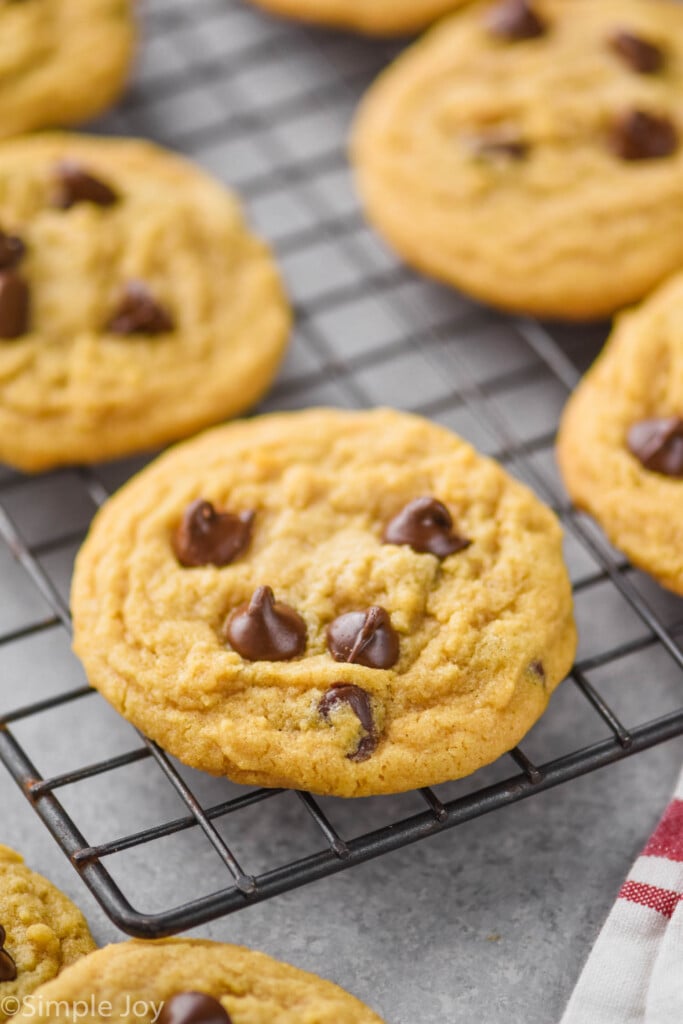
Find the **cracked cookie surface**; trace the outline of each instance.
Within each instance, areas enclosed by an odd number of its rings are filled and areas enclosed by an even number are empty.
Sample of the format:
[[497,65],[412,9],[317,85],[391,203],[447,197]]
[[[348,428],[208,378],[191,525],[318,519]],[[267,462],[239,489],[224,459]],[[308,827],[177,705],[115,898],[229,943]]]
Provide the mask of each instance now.
[[132,0],[7,0],[0,4],[0,137],[7,137],[46,127],[74,124],[92,118],[114,102],[124,86],[135,43],[135,32]]
[[[484,301],[514,311],[576,319],[600,317],[638,300],[683,264],[683,6],[668,0],[533,0],[528,4],[541,28],[535,32],[509,15],[506,35],[500,0],[469,6],[437,26],[381,75],[362,103],[352,139],[352,157],[367,213],[383,235],[408,262]],[[521,0],[510,0],[519,12]]]
[[[65,1002],[86,1008],[79,1018],[85,1024],[99,1024],[101,1017],[87,1013],[87,1006],[111,1004],[107,1017],[117,1024],[153,1024],[154,1013],[161,1024],[357,1024],[382,1024],[380,1018],[365,1005],[336,985],[265,955],[242,947],[203,940],[182,939],[151,942],[128,941],[103,948],[41,988],[34,1014],[18,1014],[16,1024],[24,1024],[30,1019],[46,1022],[64,1020],[54,1008]],[[177,998],[192,994],[184,1006]]]
[[307,21],[354,30],[372,35],[398,35],[416,31],[426,26],[438,18],[460,6],[468,0],[253,0],[257,5],[265,8],[276,14]]
[[[213,430],[169,452],[128,483],[102,508],[78,557],[72,593],[76,648],[91,682],[130,720],[187,764],[246,783],[299,788],[347,796],[400,791],[468,774],[514,746],[545,709],[551,692],[569,670],[576,645],[571,593],[561,551],[561,531],[554,516],[531,492],[447,430],[419,418],[389,410],[358,412],[323,409],[257,418]],[[250,541],[228,565],[182,565],[173,549],[187,510],[195,516],[198,498],[232,514],[253,514]],[[444,518],[417,502],[418,525],[406,510],[424,495],[437,497],[461,535],[443,549]],[[399,528],[422,549],[439,537],[438,554],[388,540]],[[213,518],[214,542],[217,551],[221,524]]]
[[558,441],[558,457],[565,483],[574,501],[598,520],[614,545],[626,553],[633,562],[673,591],[683,594],[683,275],[676,275],[637,309],[625,313],[617,322],[610,340],[571,398],[563,415]]
[[[238,413],[259,399],[271,383],[285,350],[291,315],[268,248],[248,231],[236,198],[199,168],[145,141],[97,138],[55,133],[0,144],[0,229],[23,248],[21,254],[0,252],[0,439],[0,458],[27,471],[78,461],[90,462],[157,446]],[[2,289],[20,279],[28,293],[28,308],[19,309],[17,295]]]
[[0,970],[0,1022],[6,1021],[8,1014],[2,1010],[9,1000],[16,1000],[18,1005],[39,986],[55,977],[59,972],[96,948],[83,915],[68,898],[43,877],[30,870],[24,863],[22,857],[6,846],[0,846]]

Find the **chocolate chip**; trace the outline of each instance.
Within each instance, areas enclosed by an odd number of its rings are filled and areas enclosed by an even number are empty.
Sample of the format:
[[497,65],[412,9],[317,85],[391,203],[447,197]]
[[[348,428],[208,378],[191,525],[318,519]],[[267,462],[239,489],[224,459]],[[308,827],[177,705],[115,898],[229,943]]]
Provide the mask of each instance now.
[[642,74],[651,74],[659,72],[664,66],[664,53],[660,47],[626,30],[621,30],[614,33],[609,41],[611,48],[632,70]]
[[347,755],[347,759],[357,762],[366,761],[374,752],[378,743],[378,737],[369,695],[365,690],[353,684],[347,684],[339,683],[328,689],[319,702],[318,709],[321,716],[328,721],[332,713],[341,706],[345,704],[349,706],[358,719],[366,734],[361,740],[356,750]]
[[329,625],[327,632],[327,646],[335,661],[360,664],[370,668],[385,669],[392,667],[399,659],[399,641],[397,633],[393,628],[388,613],[380,606],[373,606],[364,612],[351,612],[338,617]]
[[89,173],[82,165],[75,161],[65,160],[57,165],[55,175],[55,188],[52,198],[52,205],[61,209],[69,209],[76,204],[85,202],[104,207],[108,207],[115,204],[119,198],[116,192],[105,182]]
[[158,1024],[232,1024],[230,1016],[218,1000],[207,994],[194,991],[189,991],[177,994],[166,1000],[158,1018]]
[[531,672],[545,683],[546,677],[545,669],[543,664],[540,660],[536,660],[531,663],[529,667]]
[[670,155],[675,152],[678,146],[678,133],[675,125],[669,118],[655,115],[639,110],[632,110],[621,115],[614,120],[610,130],[610,146],[615,155],[626,161],[635,161],[662,158]]
[[384,532],[383,539],[385,543],[410,546],[416,551],[422,553],[430,553],[442,558],[470,547],[471,542],[453,532],[453,523],[451,515],[443,503],[430,497],[422,497],[414,500],[404,507],[402,511],[390,521]]
[[152,295],[145,284],[133,279],[125,285],[120,301],[106,328],[109,332],[122,335],[144,334],[153,335],[170,332],[175,328],[171,315]]
[[306,625],[302,617],[291,607],[275,600],[272,588],[262,585],[254,593],[250,601],[236,608],[227,618],[224,628],[224,635],[233,648],[244,658],[251,661],[275,661],[290,660],[302,654],[306,646]]
[[495,35],[514,41],[529,39],[539,37],[545,34],[547,30],[546,24],[541,17],[537,14],[528,0],[502,0],[490,13],[487,20],[488,29]]
[[0,982],[7,982],[16,980],[17,976],[17,970],[15,962],[6,950],[0,948]]
[[28,329],[30,312],[30,293],[28,285],[20,275],[14,270],[0,271],[0,338],[7,339],[14,339],[26,333]]
[[675,478],[683,478],[683,417],[673,416],[672,417],[643,420],[632,425],[628,433],[627,441],[629,449],[645,468],[656,473]]
[[0,982],[6,982],[15,980],[17,976],[17,970],[15,962],[8,952],[3,948],[6,940],[6,933],[4,927],[0,925]]
[[501,158],[506,160],[519,161],[524,159],[529,153],[529,145],[521,139],[512,136],[494,135],[477,137],[471,140],[471,149],[474,155],[489,158]]
[[20,237],[9,235],[0,230],[0,270],[12,269],[18,266],[25,254],[26,249],[24,244]]
[[249,547],[255,512],[250,510],[235,514],[228,512],[218,512],[210,502],[199,498],[187,507],[172,539],[173,550],[182,566],[189,567],[212,565],[220,567],[230,564]]

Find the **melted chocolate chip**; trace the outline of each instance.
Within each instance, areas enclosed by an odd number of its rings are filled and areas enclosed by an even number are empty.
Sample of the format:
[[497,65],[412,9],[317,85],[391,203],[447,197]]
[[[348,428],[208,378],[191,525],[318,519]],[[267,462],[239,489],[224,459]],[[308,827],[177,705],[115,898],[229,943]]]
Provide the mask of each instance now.
[[327,645],[331,654],[336,661],[359,664],[370,668],[385,669],[392,667],[399,659],[399,641],[397,633],[393,628],[388,613],[380,606],[372,606],[365,612],[353,612],[337,617],[329,626],[327,632]]
[[0,982],[14,981],[17,976],[17,970],[15,962],[8,952],[3,948],[6,940],[6,935],[4,927],[0,925]]
[[172,546],[178,560],[185,567],[212,565],[220,567],[230,564],[249,547],[255,512],[250,510],[235,514],[228,512],[218,512],[210,502],[199,498],[188,506],[172,538]]
[[14,270],[0,271],[0,339],[14,339],[26,333],[28,329],[30,313],[30,293],[28,285],[20,275]]
[[318,710],[323,719],[328,720],[333,711],[341,705],[347,704],[358,719],[366,734],[361,740],[356,750],[347,755],[347,759],[357,762],[366,761],[374,752],[378,743],[378,737],[371,706],[370,698],[367,692],[356,685],[339,683],[328,689],[319,702]]
[[111,333],[123,335],[145,334],[152,335],[170,332],[174,329],[173,319],[169,313],[152,295],[145,284],[134,279],[125,285],[120,301],[106,328]]
[[416,551],[422,553],[432,553],[441,559],[470,547],[471,542],[453,532],[453,523],[451,515],[443,503],[430,497],[422,497],[414,500],[404,507],[402,511],[390,521],[384,532],[383,539],[385,543],[410,546]]
[[490,13],[487,20],[488,28],[493,34],[509,40],[517,41],[539,37],[546,33],[546,24],[534,10],[532,5],[526,0],[503,0]]
[[22,260],[25,254],[25,246],[23,242],[19,237],[10,235],[0,230],[0,270],[6,270],[16,268]]
[[0,982],[7,982],[16,980],[17,976],[17,970],[15,962],[6,950],[0,948]]
[[655,115],[639,110],[631,110],[615,119],[610,129],[610,146],[615,155],[626,161],[635,161],[667,157],[676,151],[678,144],[678,133],[675,125],[669,118]]
[[275,600],[272,588],[263,585],[255,591],[250,601],[236,608],[227,618],[224,628],[224,636],[236,652],[249,661],[275,661],[290,660],[302,654],[306,646],[306,624],[302,617],[291,607]]
[[474,155],[489,158],[501,158],[506,160],[519,161],[524,159],[529,153],[529,145],[521,139],[510,136],[502,136],[491,135],[474,138],[471,143],[471,148]]
[[632,425],[628,433],[627,441],[629,449],[645,468],[653,472],[675,478],[683,478],[683,417],[673,417],[644,420]]
[[79,203],[89,203],[104,207],[108,207],[115,204],[119,198],[116,192],[105,182],[89,173],[82,165],[75,161],[65,160],[57,165],[55,176],[55,189],[52,199],[52,205],[58,208],[66,210]]
[[188,991],[177,994],[166,1000],[158,1018],[158,1024],[232,1024],[230,1016],[218,1000],[209,995],[194,991]]
[[664,66],[664,53],[660,47],[626,30],[620,30],[613,34],[609,42],[612,50],[635,72],[643,74],[653,74],[659,72]]

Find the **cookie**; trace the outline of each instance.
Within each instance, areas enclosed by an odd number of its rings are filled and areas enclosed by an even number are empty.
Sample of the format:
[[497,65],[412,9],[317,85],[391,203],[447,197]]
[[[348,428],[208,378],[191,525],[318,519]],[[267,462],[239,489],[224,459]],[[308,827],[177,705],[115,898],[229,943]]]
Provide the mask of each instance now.
[[21,856],[5,846],[0,845],[0,1022],[4,1022],[37,987],[52,980],[60,971],[96,948],[83,916],[70,900],[45,879],[27,868]]
[[577,505],[595,516],[614,545],[626,553],[633,563],[658,579],[665,586],[683,595],[683,274],[671,279],[640,307],[619,318],[611,339],[570,400],[563,415],[558,442],[558,459],[567,488]]
[[479,299],[510,311],[581,320],[599,317],[642,298],[683,263],[683,6],[671,0],[498,0],[475,4],[445,21],[398,59],[371,88],[356,121],[351,147],[359,186],[370,220],[409,263]]
[[5,0],[0,6],[0,137],[4,138],[42,128],[82,122],[99,114],[115,101],[124,87],[135,44],[133,0]]
[[372,35],[400,35],[419,30],[445,14],[461,6],[467,0],[252,0],[257,4],[276,14],[302,20],[361,32]]
[[97,1008],[107,1006],[106,1017],[115,1024],[191,1024],[329,1024],[382,1024],[381,1019],[363,1004],[336,985],[247,948],[201,940],[182,939],[152,942],[130,941],[109,946],[94,953],[36,992],[30,1006],[15,1017],[17,1024],[30,1020],[49,1021],[72,1021],[72,1015],[58,1012],[66,1003],[78,1007],[81,1024],[98,1024],[103,1018]]
[[349,796],[395,792],[433,784],[472,772],[514,746],[546,708],[550,694],[569,669],[576,646],[571,594],[561,550],[561,532],[555,517],[528,490],[449,431],[420,418],[388,410],[357,412],[322,409],[257,418],[210,431],[160,458],[117,493],[99,513],[77,560],[72,595],[76,649],[91,681],[119,711],[186,764],[245,783]]
[[219,184],[182,159],[146,142],[52,133],[0,144],[0,458],[29,472],[70,462],[89,462],[151,448],[242,411],[261,397],[272,381],[285,349],[291,315],[269,250],[249,233],[236,199]]

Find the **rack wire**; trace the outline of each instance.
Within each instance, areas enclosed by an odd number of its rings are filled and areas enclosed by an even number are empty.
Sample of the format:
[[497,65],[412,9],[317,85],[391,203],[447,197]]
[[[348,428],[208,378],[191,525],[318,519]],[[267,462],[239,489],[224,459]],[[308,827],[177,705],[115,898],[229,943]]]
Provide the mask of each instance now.
[[[595,354],[604,336],[603,329],[562,330],[496,315],[419,278],[394,260],[364,224],[351,185],[343,147],[356,100],[397,47],[284,24],[232,0],[148,1],[144,9],[145,46],[138,76],[125,102],[96,130],[149,136],[185,152],[242,192],[254,224],[274,244],[296,306],[297,322],[291,354],[265,410],[323,404],[363,407],[384,403],[411,409],[456,429],[528,482],[562,517],[583,645],[572,674],[522,748],[467,780],[395,798],[345,802],[278,790],[246,789],[187,770],[117,716],[85,682],[69,652],[68,580],[73,557],[96,508],[144,459],[57,472],[35,479],[0,469],[0,758],[111,919],[129,934],[150,938],[175,933],[390,852],[683,734],[683,606],[634,570],[609,546],[595,526],[571,508],[552,465],[552,449],[559,410],[578,379],[578,366]],[[185,875],[181,901],[172,865],[181,861]],[[153,873],[157,905],[142,909]]]

